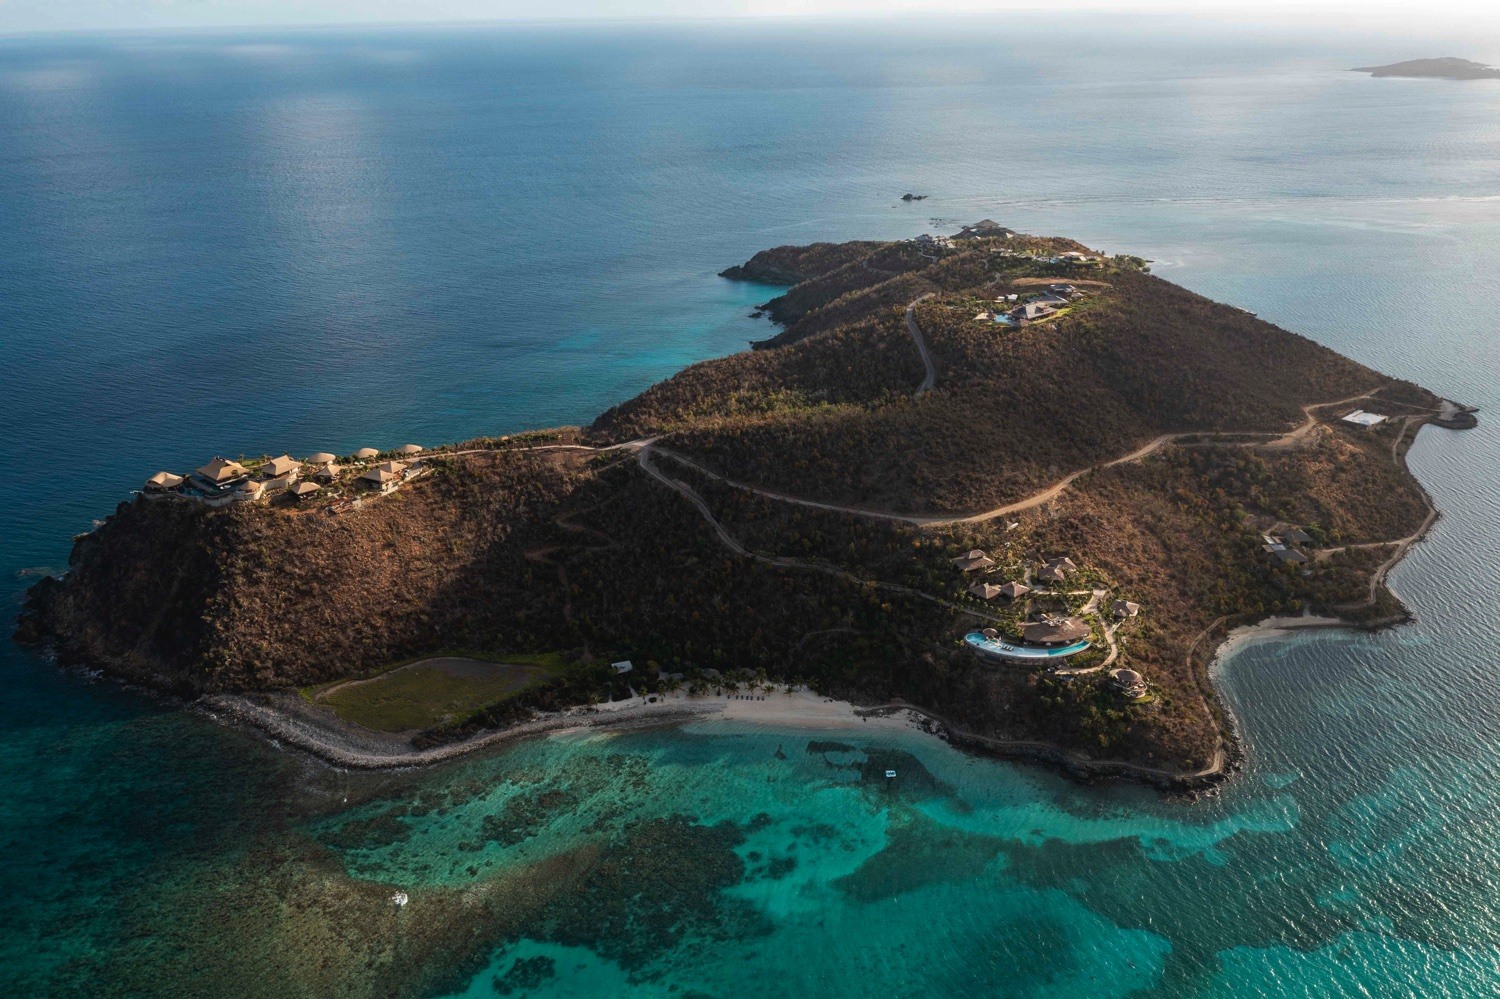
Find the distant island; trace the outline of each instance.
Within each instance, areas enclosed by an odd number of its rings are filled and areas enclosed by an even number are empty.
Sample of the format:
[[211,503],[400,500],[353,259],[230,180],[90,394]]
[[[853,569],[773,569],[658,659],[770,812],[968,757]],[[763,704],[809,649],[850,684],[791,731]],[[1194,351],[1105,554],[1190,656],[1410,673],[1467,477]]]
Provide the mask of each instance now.
[[1380,66],[1353,68],[1352,72],[1364,72],[1376,77],[1434,78],[1458,80],[1500,79],[1500,70],[1475,61],[1454,57],[1443,57],[1411,60]]
[[1291,625],[1387,626],[1406,617],[1384,575],[1437,516],[1403,459],[1421,425],[1473,426],[1472,411],[1361,365],[1307,339],[1153,276],[1141,257],[1104,254],[1070,239],[1021,234],[986,218],[952,236],[775,247],[724,273],[781,286],[763,307],[782,329],[754,350],[694,365],[603,414],[590,425],[430,447],[213,460],[192,471],[159,472],[73,547],[68,573],[31,588],[16,637],[252,723],[346,766],[425,763],[500,738],[566,725],[663,721],[738,701],[783,701],[802,685],[870,715],[895,713],[973,750],[1049,761],[1079,775],[1127,776],[1179,789],[1221,780],[1237,756],[1231,722],[1211,687],[1208,664],[1232,629],[1272,618]]

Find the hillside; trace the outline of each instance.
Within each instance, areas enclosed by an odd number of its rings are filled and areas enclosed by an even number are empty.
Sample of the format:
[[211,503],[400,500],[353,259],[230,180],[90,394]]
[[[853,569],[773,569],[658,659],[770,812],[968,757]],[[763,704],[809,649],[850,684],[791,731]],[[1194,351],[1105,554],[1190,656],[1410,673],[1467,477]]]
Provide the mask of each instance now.
[[[1069,239],[1004,237],[831,245],[770,250],[727,273],[787,287],[769,306],[784,330],[762,348],[693,366],[604,414],[587,430],[475,441],[424,454],[418,476],[322,508],[281,498],[215,507],[175,493],[136,497],[75,545],[68,575],[33,587],[17,637],[54,642],[61,655],[184,694],[279,691],[368,676],[430,653],[546,657],[547,677],[479,711],[406,735],[421,747],[569,704],[741,683],[808,682],[821,692],[871,705],[903,700],[939,717],[954,737],[996,751],[1020,745],[1169,771],[1222,771],[1227,729],[1206,682],[1206,663],[1219,634],[1233,622],[1312,609],[1370,623],[1400,619],[1401,607],[1380,585],[1384,570],[1431,521],[1430,503],[1402,461],[1418,427],[1448,413],[1429,392],[1371,371],[1308,340],[1151,276],[1138,258],[1103,258]],[[1087,635],[1086,652],[1046,669],[986,659],[964,637],[983,627],[1014,638],[1066,617]],[[1386,417],[1370,429],[1339,420],[1356,404]],[[1145,694],[1121,695],[1114,671],[1142,673]],[[976,315],[1030,308],[1037,318],[1004,325]],[[1014,602],[993,594],[1006,580],[1031,584]],[[982,571],[959,571],[954,557],[977,548]],[[1070,565],[1050,587],[1038,581],[1062,557]],[[606,664],[629,658],[636,668],[622,676]],[[1054,285],[1055,311],[1037,310]]]

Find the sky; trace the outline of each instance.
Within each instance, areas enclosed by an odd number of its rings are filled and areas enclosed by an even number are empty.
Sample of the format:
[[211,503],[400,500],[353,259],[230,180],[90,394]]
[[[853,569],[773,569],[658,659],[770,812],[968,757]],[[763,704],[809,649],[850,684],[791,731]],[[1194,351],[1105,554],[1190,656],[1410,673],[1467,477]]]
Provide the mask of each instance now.
[[1114,12],[1172,13],[1199,18],[1281,22],[1305,26],[1327,24],[1381,31],[1443,27],[1492,33],[1500,30],[1500,4],[1492,0],[1302,0],[935,0],[0,0],[0,34],[112,30],[150,31],[164,29],[477,22],[805,17],[863,17],[995,13],[1011,10],[1105,9]]

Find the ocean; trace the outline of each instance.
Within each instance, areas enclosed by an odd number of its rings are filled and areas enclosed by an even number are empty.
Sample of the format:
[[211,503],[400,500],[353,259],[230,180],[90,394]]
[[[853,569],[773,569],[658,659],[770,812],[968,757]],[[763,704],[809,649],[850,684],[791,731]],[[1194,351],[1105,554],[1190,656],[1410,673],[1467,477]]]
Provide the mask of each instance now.
[[[717,271],[773,244],[940,233],[981,218],[1153,259],[1156,273],[1492,414],[1500,397],[1500,84],[1370,79],[1345,67],[1451,52],[1496,61],[1468,40],[1036,14],[972,21],[785,22],[0,38],[0,435],[13,457],[0,486],[0,560],[8,615],[37,575],[64,569],[69,543],[152,473],[226,456],[440,442],[586,420],[687,364],[736,350],[772,331],[749,314],[772,290],[717,279]],[[1443,517],[1391,576],[1415,622],[1375,635],[1328,631],[1246,645],[1216,667],[1249,753],[1245,770],[1209,799],[1184,803],[1132,785],[1079,786],[1039,769],[966,756],[917,733],[800,731],[706,722],[672,730],[539,739],[418,773],[347,774],[4,642],[0,647],[0,835],[7,899],[0,913],[0,970],[15,995],[1490,996],[1500,993],[1500,683],[1500,437],[1484,414],[1475,432],[1423,429],[1410,460]],[[368,904],[398,889],[412,897],[406,909]]]

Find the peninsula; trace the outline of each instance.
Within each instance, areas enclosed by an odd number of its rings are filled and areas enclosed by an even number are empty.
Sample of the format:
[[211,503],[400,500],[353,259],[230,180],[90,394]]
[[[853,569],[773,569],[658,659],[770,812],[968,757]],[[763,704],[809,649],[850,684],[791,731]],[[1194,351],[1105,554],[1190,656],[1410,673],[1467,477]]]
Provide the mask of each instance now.
[[1433,78],[1455,80],[1500,79],[1500,70],[1481,63],[1455,57],[1442,57],[1410,60],[1382,66],[1356,67],[1351,72],[1363,72],[1375,77]]
[[603,414],[591,425],[423,448],[212,461],[190,473],[159,472],[96,529],[76,539],[68,572],[30,590],[17,638],[261,724],[311,746],[342,745],[345,758],[424,762],[506,735],[589,718],[650,720],[692,710],[696,695],[771,701],[801,687],[881,713],[900,713],[975,749],[1050,759],[1080,773],[1125,774],[1184,788],[1217,780],[1235,756],[1232,726],[1209,683],[1208,664],[1230,628],[1272,617],[1381,626],[1405,617],[1383,576],[1437,514],[1403,459],[1422,425],[1472,426],[1472,412],[1236,309],[1156,278],[1140,257],[1105,255],[1069,239],[1022,235],[986,219],[950,237],[775,247],[725,273],[781,286],[764,307],[782,329],[751,351],[694,365]]

